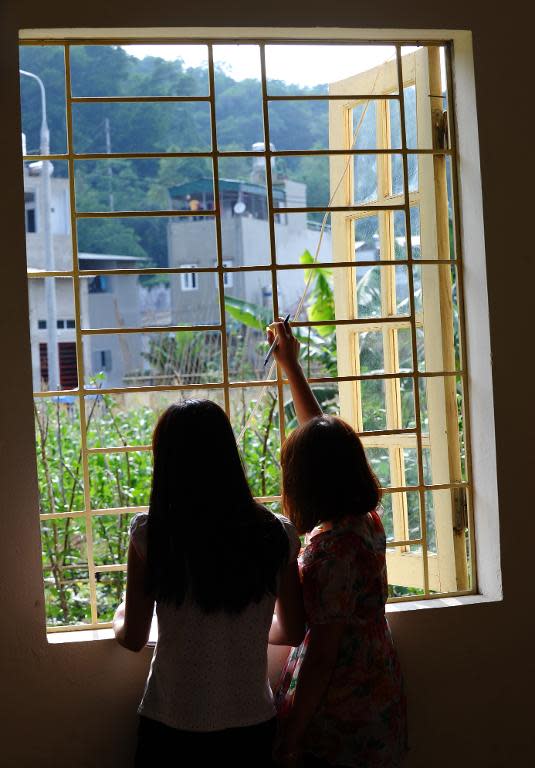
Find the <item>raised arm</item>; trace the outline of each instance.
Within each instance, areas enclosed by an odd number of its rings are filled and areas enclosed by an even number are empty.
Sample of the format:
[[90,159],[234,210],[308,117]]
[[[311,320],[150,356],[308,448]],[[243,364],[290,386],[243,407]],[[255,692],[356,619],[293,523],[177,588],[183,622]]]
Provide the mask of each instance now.
[[267,331],[268,343],[272,344],[276,338],[277,345],[274,351],[275,358],[283,370],[289,382],[297,417],[299,424],[303,424],[311,419],[322,415],[322,410],[313,393],[307,381],[299,361],[299,342],[293,334],[290,325],[285,323],[280,319],[273,323]]

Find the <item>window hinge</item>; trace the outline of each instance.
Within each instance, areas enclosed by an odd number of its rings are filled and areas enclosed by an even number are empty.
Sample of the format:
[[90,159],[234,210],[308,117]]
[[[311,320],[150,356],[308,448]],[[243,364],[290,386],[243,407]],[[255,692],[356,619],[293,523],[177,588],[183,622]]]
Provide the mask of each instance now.
[[466,487],[453,488],[454,515],[453,526],[455,534],[464,534],[464,533],[468,526],[467,501]]
[[439,108],[432,110],[433,140],[435,149],[446,149],[448,146],[448,113]]

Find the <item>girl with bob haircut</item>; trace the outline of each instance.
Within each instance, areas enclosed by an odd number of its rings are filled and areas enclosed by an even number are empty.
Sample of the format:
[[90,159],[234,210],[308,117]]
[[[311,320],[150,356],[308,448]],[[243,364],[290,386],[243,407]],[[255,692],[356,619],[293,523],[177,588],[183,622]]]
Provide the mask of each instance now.
[[267,336],[270,343],[277,339],[275,354],[289,381],[300,426],[287,438],[282,450],[283,507],[300,534],[305,534],[305,545],[298,557],[307,628],[303,643],[292,650],[283,669],[276,694],[280,731],[276,754],[282,765],[309,768],[394,768],[400,765],[407,750],[405,697],[399,664],[385,616],[385,604],[388,594],[386,566],[386,538],[377,508],[382,498],[378,482],[368,463],[361,441],[352,427],[337,417],[324,415],[310,388],[298,361],[299,345],[287,324],[276,322]]
[[272,752],[276,729],[276,709],[267,676],[267,643],[298,646],[304,635],[304,616],[297,564],[300,540],[292,523],[255,502],[248,485],[230,422],[222,408],[208,400],[188,400],[170,406],[160,417],[153,434],[153,472],[149,512],[136,515],[131,522],[127,570],[126,600],[117,610],[113,623],[117,641],[129,650],[140,651],[147,643],[155,604],[158,621],[158,638],[139,711],[140,717],[135,768],[182,764],[202,765],[229,764],[246,768],[272,766]]

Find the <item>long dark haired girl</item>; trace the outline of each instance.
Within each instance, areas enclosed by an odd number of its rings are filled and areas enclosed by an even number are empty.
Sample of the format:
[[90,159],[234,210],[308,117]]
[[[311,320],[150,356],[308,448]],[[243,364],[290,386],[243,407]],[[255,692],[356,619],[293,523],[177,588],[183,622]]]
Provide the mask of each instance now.
[[227,760],[237,766],[269,766],[276,725],[274,701],[267,677],[267,643],[298,645],[304,634],[304,618],[296,559],[300,545],[296,529],[285,517],[276,516],[254,500],[248,485],[231,426],[225,412],[210,400],[189,400],[170,406],[159,419],[153,434],[154,464],[149,512],[137,515],[132,521],[128,561],[126,603],[118,608],[114,621],[116,639],[125,647],[139,652],[146,644],[155,605],[158,619],[158,639],[141,705],[136,767],[173,764],[169,756],[193,752],[195,764]]

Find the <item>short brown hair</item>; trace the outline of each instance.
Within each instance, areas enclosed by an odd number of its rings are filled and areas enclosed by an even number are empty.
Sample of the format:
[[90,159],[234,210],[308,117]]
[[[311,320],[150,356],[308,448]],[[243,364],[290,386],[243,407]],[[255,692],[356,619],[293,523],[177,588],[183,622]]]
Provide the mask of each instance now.
[[281,456],[283,496],[284,509],[300,533],[311,531],[320,520],[333,520],[348,514],[363,515],[372,510],[380,503],[381,495],[378,480],[369,465],[361,441],[352,427],[339,417],[323,415],[309,421],[295,430],[284,443]]

